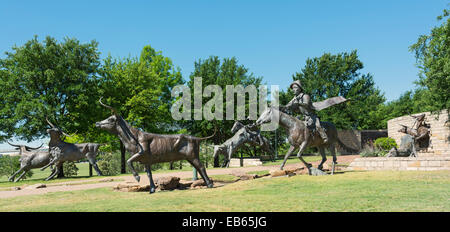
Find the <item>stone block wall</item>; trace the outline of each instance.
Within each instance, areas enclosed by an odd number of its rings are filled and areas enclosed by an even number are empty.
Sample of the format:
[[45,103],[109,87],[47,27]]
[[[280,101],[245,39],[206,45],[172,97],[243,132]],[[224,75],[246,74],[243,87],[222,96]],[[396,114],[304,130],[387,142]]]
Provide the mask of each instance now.
[[375,157],[357,158],[348,166],[347,170],[362,170],[366,171],[373,170],[390,170],[407,171],[409,170],[418,171],[450,170],[450,156],[438,156],[434,157]]
[[[339,130],[338,132],[338,136],[339,140],[347,146],[351,148],[356,150],[361,151],[364,147],[370,140],[374,141],[378,138],[383,137],[387,137],[388,135],[387,131],[385,130]],[[352,154],[352,152],[347,150],[343,148],[338,145],[337,148],[338,152],[342,154]]]
[[[448,112],[444,110],[440,112],[439,117],[429,112],[424,112],[426,118],[425,123],[430,125],[431,132],[430,137],[430,145],[428,150],[422,154],[427,156],[450,156],[450,125]],[[400,123],[411,128],[415,120],[412,116],[407,115],[392,119],[387,122],[388,130],[388,136],[396,140],[397,144],[400,145],[401,137],[405,135],[405,134],[397,131],[401,128]],[[415,115],[419,115],[424,113],[413,114]],[[419,157],[421,155],[419,152]]]

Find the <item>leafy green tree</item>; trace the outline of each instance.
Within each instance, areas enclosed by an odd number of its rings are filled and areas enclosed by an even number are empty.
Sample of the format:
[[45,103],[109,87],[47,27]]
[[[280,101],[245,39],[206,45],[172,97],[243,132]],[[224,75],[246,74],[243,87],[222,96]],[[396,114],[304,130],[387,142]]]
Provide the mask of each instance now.
[[[191,91],[192,99],[194,96],[194,77],[202,77],[202,91],[209,85],[217,85],[222,89],[223,97],[223,116],[224,120],[214,120],[210,121],[205,119],[187,121],[187,127],[191,133],[200,136],[206,136],[211,135],[215,128],[217,128],[216,136],[211,139],[215,145],[223,142],[232,135],[231,131],[234,121],[230,120],[226,120],[226,86],[229,85],[233,86],[242,85],[244,88],[250,85],[254,85],[256,89],[260,86],[262,79],[261,77],[255,77],[253,73],[249,73],[248,69],[243,65],[239,65],[236,58],[225,58],[221,61],[218,56],[212,56],[204,60],[199,59],[194,65],[194,71],[191,73],[188,85]],[[202,106],[204,106],[213,96],[209,97],[202,97]],[[249,100],[248,94],[246,94],[246,111],[248,114]],[[235,97],[234,113],[237,114],[236,99]]]
[[443,109],[450,109],[450,27],[450,17],[449,19],[450,10],[445,9],[442,16],[438,16],[438,20],[444,21],[441,25],[434,27],[429,35],[422,35],[418,38],[417,42],[410,47],[410,50],[415,53],[417,64],[420,70],[418,84],[423,87],[429,90],[429,97],[427,101],[427,104],[432,107],[433,111],[439,111]]
[[430,90],[423,88],[419,88],[412,91],[407,91],[404,93],[397,99],[387,103],[380,107],[377,114],[382,118],[381,122],[381,128],[387,128],[387,121],[391,119],[407,115],[424,112],[431,111],[433,110],[433,106],[429,105],[428,101],[430,97]]
[[82,134],[88,131],[89,127],[93,128],[93,121],[92,117],[95,113],[95,108],[92,108],[97,83],[96,72],[99,65],[99,53],[97,47],[98,43],[94,41],[83,44],[76,39],[66,38],[62,43],[51,37],[47,37],[41,43],[36,36],[21,46],[14,46],[11,52],[6,52],[6,58],[0,60],[0,101],[2,105],[0,109],[0,129],[3,137],[8,138],[13,136],[30,141],[47,135],[46,130],[48,126],[45,120],[46,115],[54,123],[67,132],[77,131]]
[[[301,71],[293,74],[293,80],[300,80],[306,93],[310,95],[313,102],[321,101],[331,97],[342,96],[352,101],[351,102],[339,104],[318,112],[321,121],[328,121],[332,122],[340,129],[377,129],[381,127],[380,123],[382,116],[376,113],[385,100],[384,96],[375,85],[371,74],[361,74],[360,71],[363,67],[363,63],[358,58],[356,50],[349,53],[345,52],[334,55],[326,53],[319,57],[307,59],[305,67]],[[280,93],[280,101],[283,105],[294,96],[290,89],[285,93]]]
[[[210,121],[203,118],[200,120],[195,120],[183,121],[183,125],[188,129],[191,134],[199,136],[207,136],[212,134],[215,129],[217,129],[216,135],[211,140],[212,143],[219,144],[232,136],[231,129],[234,123],[234,120],[226,120],[227,105],[226,98],[226,85],[235,86],[240,85],[244,88],[250,85],[254,85],[257,90],[261,84],[263,78],[259,77],[256,77],[243,65],[238,64],[238,61],[235,57],[231,58],[225,58],[221,60],[216,56],[211,56],[204,60],[200,59],[194,63],[194,70],[191,74],[188,83],[191,93],[192,100],[194,97],[194,77],[202,77],[202,84],[201,89],[204,90],[206,86],[213,85],[217,85],[222,89],[223,109],[223,120],[212,120]],[[248,94],[245,94],[245,108],[246,116],[248,116],[250,100]],[[236,94],[235,96],[235,104],[232,106],[234,110],[234,118],[235,120],[238,111]],[[202,97],[202,106],[204,107],[206,103],[210,101],[214,96],[208,97]],[[214,162],[214,166],[218,166],[218,161],[217,158]],[[192,109],[192,119],[195,119],[194,112]],[[246,124],[248,122],[242,122]]]
[[[176,126],[176,122],[172,119],[170,109],[175,99],[171,95],[171,91],[174,86],[182,84],[183,80],[180,70],[174,66],[170,58],[163,56],[161,51],[157,51],[150,46],[145,46],[142,50],[139,58],[114,59],[110,55],[104,60],[104,64],[99,71],[100,75],[99,88],[99,95],[105,99],[102,101],[116,108],[124,118],[132,125],[145,131],[156,133],[172,133],[178,130]],[[126,169],[125,164],[125,149],[116,136],[102,131],[100,142],[110,142],[113,146],[113,150],[120,149],[122,154],[121,159],[122,168],[121,172],[124,173]],[[110,114],[109,110],[102,108],[99,114],[99,120],[107,118]]]

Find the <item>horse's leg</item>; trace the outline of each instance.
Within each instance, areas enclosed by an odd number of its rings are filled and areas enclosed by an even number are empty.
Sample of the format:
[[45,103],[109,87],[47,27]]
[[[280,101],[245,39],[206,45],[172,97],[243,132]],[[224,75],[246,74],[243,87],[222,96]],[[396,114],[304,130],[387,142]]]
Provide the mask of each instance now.
[[308,143],[306,139],[301,145],[298,154],[297,152],[297,156],[305,166],[309,169],[312,165],[308,163],[303,159],[302,154],[303,152],[306,148]]
[[296,147],[292,145],[291,145],[289,149],[284,158],[284,160],[281,165],[280,168],[280,170],[283,170],[283,168],[288,158],[292,153],[295,149]]
[[332,143],[329,147],[331,154],[333,158],[332,166],[332,170],[331,175],[333,175],[335,170],[335,164],[337,164],[336,151],[334,143],[333,145]]
[[199,158],[194,158],[190,160],[187,161],[193,166],[195,167],[200,174],[202,178],[205,182],[208,188],[212,188],[213,187],[213,183],[212,182],[207,175],[206,171],[204,167],[200,161]]
[[150,182],[150,187],[149,194],[151,194],[155,192],[156,187],[153,180],[152,176],[151,167],[149,164],[146,164],[145,167],[147,174],[148,177]]
[[323,147],[319,147],[319,151],[322,157],[322,160],[318,167],[318,169],[322,170],[323,166],[323,163],[325,163],[327,159],[326,157],[325,150]]

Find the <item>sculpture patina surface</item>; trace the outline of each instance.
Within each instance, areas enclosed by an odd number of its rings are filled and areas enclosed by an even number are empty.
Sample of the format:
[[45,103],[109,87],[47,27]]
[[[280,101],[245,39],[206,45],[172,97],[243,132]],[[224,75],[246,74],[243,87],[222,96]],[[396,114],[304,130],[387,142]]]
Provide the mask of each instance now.
[[261,146],[262,150],[269,153],[272,157],[273,151],[268,140],[260,134],[260,131],[255,129],[253,125],[244,125],[238,121],[236,121],[233,126],[231,130],[234,135],[223,143],[224,144],[214,146],[214,158],[221,154],[223,154],[225,158],[222,167],[229,167],[230,160],[232,156],[240,147],[246,143],[248,143],[254,146]]
[[304,121],[306,125],[305,133],[306,141],[310,135],[316,131],[318,131],[319,135],[324,140],[325,144],[328,140],[327,134],[325,133],[324,129],[321,125],[320,120],[316,112],[327,108],[334,105],[342,103],[348,100],[340,96],[329,98],[323,101],[313,103],[310,96],[304,92],[301,82],[297,80],[291,83],[290,87],[295,95],[291,101],[286,105],[280,107],[280,110],[286,113],[286,111],[290,111],[294,113],[303,115],[304,117],[303,121]]
[[302,154],[307,147],[317,147],[322,157],[322,160],[317,169],[322,169],[323,164],[326,160],[325,149],[329,149],[333,157],[332,174],[334,173],[335,165],[337,161],[335,153],[335,147],[336,143],[349,150],[355,150],[348,147],[339,140],[336,127],[331,122],[320,122],[322,127],[327,135],[328,141],[324,141],[317,131],[309,134],[307,123],[295,117],[289,115],[273,107],[269,107],[264,111],[256,121],[256,125],[261,125],[273,121],[277,117],[280,126],[286,129],[288,136],[288,140],[291,145],[280,167],[281,171],[282,170],[289,156],[299,147],[299,150],[297,156],[308,169],[312,166],[302,158]]
[[213,183],[209,178],[204,167],[199,158],[199,145],[201,141],[208,139],[215,135],[202,138],[182,134],[166,135],[157,134],[145,132],[131,126],[121,117],[113,107],[103,104],[100,99],[99,101],[102,106],[112,110],[113,115],[102,121],[96,123],[96,127],[107,131],[118,136],[124,145],[127,151],[132,154],[131,158],[126,161],[131,170],[135,179],[139,182],[140,178],[133,166],[133,162],[137,161],[144,164],[150,183],[150,193],[154,193],[156,188],[152,176],[151,169],[151,165],[155,163],[168,162],[182,160],[186,160],[198,171],[209,188],[213,187]]
[[93,167],[97,174],[97,175],[101,176],[102,174],[96,163],[96,157],[98,153],[98,150],[101,144],[93,143],[80,143],[78,144],[68,143],[61,140],[61,135],[69,136],[59,128],[55,126],[46,118],[48,124],[53,128],[47,129],[47,133],[49,133],[50,137],[49,148],[49,152],[53,150],[57,147],[60,151],[53,153],[58,155],[52,155],[50,162],[45,166],[41,170],[45,169],[51,165],[55,164],[55,168],[52,170],[52,174],[45,180],[49,180],[51,179],[61,172],[62,166],[64,162],[69,161],[78,161],[82,159],[86,158]]
[[[322,161],[317,168],[322,169],[323,164],[326,160],[325,152],[325,148],[329,149],[333,157],[333,167],[332,173],[334,173],[335,165],[337,163],[335,153],[335,143],[339,142],[340,145],[349,149],[350,150],[354,150],[344,145],[337,137],[337,131],[333,123],[327,122],[320,122],[316,112],[334,105],[342,103],[349,100],[339,96],[327,99],[323,101],[313,103],[310,96],[304,92],[300,81],[296,79],[290,86],[295,95],[293,99],[286,105],[280,107],[280,110],[272,108],[268,108],[258,119],[256,123],[258,125],[265,123],[270,122],[274,116],[279,117],[279,124],[286,129],[289,135],[288,139],[291,145],[280,168],[282,169],[287,159],[294,150],[299,147],[298,157],[305,165],[309,169],[310,165],[303,160],[302,155],[303,151],[308,147],[317,147],[322,156]],[[283,111],[290,111],[294,113],[302,114],[305,118],[302,120],[291,116]]]
[[[50,156],[49,152],[45,151],[40,151],[36,150],[43,146],[43,144],[37,148],[33,148],[25,145],[19,145],[13,144],[8,141],[7,142],[7,143],[19,150],[20,160],[19,158],[20,164],[20,169],[13,174],[13,175],[7,180],[16,182],[20,180],[28,171],[32,169],[41,168],[48,164],[50,161]],[[20,173],[23,172],[16,180],[14,177]]]

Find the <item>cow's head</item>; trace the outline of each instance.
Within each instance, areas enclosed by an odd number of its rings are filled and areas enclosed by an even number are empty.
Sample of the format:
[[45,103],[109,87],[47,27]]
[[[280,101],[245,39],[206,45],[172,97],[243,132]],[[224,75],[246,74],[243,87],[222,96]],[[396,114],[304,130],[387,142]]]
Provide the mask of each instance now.
[[116,109],[101,102],[102,97],[101,99],[100,97],[99,101],[101,105],[111,110],[113,114],[104,120],[97,122],[96,122],[95,126],[100,129],[105,130],[111,133],[116,134],[118,133],[117,128],[121,120],[122,119],[120,115],[118,114]]
[[46,118],[47,123],[51,126],[51,128],[46,130],[47,132],[50,136],[51,140],[58,140],[62,137],[60,136],[63,135],[69,137],[71,136],[67,134],[58,127],[54,125],[49,121],[47,117]]

